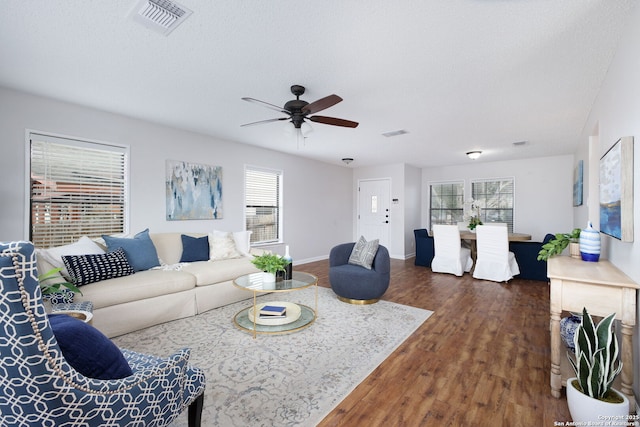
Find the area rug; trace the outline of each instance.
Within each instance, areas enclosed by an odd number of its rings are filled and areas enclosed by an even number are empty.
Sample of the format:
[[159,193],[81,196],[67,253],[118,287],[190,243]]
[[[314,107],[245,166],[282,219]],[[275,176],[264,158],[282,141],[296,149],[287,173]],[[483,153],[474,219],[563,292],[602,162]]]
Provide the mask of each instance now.
[[[319,287],[318,319],[309,327],[300,331],[283,335],[258,335],[256,339],[233,324],[233,316],[252,302],[248,300],[215,309],[196,316],[163,324],[114,338],[119,347],[166,357],[179,348],[191,347],[191,363],[203,369],[207,378],[202,424],[206,426],[244,427],[251,426],[315,426],[431,315],[430,311],[384,301],[371,305],[352,305],[341,302],[330,289]],[[314,307],[315,289],[309,288],[295,292],[264,295],[259,298],[259,302],[276,301],[290,301]],[[186,410],[172,426],[178,427],[187,426]]]

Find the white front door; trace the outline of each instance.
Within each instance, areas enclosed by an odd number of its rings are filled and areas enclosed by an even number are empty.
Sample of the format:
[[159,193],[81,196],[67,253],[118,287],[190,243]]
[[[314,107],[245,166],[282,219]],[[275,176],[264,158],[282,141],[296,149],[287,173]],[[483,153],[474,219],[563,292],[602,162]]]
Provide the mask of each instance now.
[[390,201],[390,179],[380,179],[378,180],[364,180],[359,182],[358,211],[358,234],[365,237],[367,241],[378,239],[380,244],[388,248],[389,244]]

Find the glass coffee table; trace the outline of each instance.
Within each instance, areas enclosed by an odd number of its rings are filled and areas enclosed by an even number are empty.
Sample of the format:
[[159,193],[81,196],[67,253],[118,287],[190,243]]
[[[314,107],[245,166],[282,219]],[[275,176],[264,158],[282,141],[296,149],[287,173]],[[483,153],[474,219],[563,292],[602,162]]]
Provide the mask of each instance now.
[[[247,291],[253,292],[253,305],[242,310],[234,316],[234,323],[238,328],[252,333],[254,338],[259,334],[281,334],[294,332],[305,328],[311,325],[317,317],[318,309],[318,278],[311,274],[297,271],[293,271],[292,280],[283,280],[268,284],[262,282],[263,273],[256,273],[240,276],[233,281],[234,285]],[[310,287],[315,285],[315,309],[305,305],[282,301],[271,301],[257,304],[257,294],[264,293],[293,292]],[[286,307],[286,316],[279,318],[263,318],[256,314],[264,305],[280,305]]]

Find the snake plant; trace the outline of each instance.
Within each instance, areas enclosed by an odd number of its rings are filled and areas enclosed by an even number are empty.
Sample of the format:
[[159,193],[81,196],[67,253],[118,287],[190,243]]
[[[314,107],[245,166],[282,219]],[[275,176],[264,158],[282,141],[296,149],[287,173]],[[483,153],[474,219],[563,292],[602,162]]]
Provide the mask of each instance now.
[[593,398],[602,400],[607,395],[616,376],[621,372],[622,362],[618,359],[619,353],[617,338],[612,327],[612,323],[615,317],[615,313],[611,314],[603,319],[595,326],[591,316],[584,307],[582,321],[578,327],[574,336],[575,354],[575,360],[568,354],[571,363],[583,393]]

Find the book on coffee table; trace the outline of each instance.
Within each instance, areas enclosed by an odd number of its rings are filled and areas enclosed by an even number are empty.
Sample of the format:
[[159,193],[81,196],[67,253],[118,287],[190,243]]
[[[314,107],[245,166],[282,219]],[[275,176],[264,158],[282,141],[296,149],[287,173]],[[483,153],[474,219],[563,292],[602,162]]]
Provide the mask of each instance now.
[[285,316],[286,314],[286,307],[284,306],[270,305],[265,305],[260,309],[259,314],[261,317],[264,316]]

